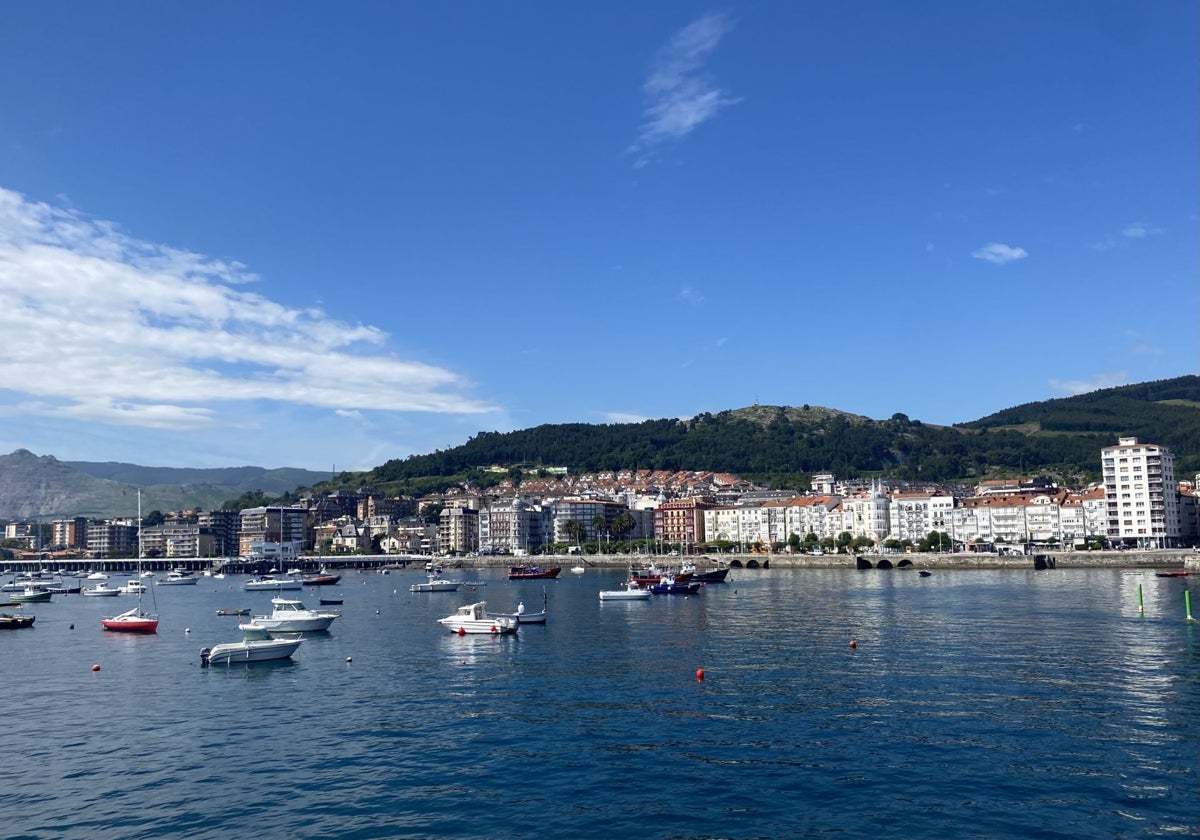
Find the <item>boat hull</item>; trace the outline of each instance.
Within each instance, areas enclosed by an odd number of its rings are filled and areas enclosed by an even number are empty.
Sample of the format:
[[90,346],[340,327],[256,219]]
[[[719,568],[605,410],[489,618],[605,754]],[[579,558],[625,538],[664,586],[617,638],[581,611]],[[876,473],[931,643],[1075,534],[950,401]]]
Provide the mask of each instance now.
[[303,585],[300,580],[268,579],[260,579],[258,580],[248,580],[243,585],[244,591],[260,591],[301,590]]
[[278,660],[290,658],[303,641],[298,639],[271,639],[219,644],[201,653],[202,665],[229,665]]
[[650,592],[655,595],[688,595],[697,594],[701,588],[701,583],[687,582],[689,583],[661,583],[650,586]]
[[102,619],[101,624],[104,630],[116,632],[143,634],[152,634],[157,632],[158,620],[146,618],[134,619]]
[[547,620],[547,613],[544,611],[537,613],[527,613],[513,614],[513,617],[517,619],[518,623],[522,625],[527,624],[545,624]]
[[81,594],[88,597],[114,597],[120,594],[120,589],[109,588],[102,585],[95,587],[82,587]]
[[488,615],[484,601],[479,603],[461,606],[456,613],[437,620],[438,622],[457,635],[479,634],[502,635],[516,632],[520,624],[515,616],[502,614]]
[[19,593],[11,593],[9,597],[13,602],[24,603],[48,602],[52,600],[52,593],[48,590],[37,590],[32,592],[27,590]]
[[544,579],[552,579],[557,577],[561,571],[561,567],[554,567],[548,569],[511,567],[507,576],[509,580]]
[[316,586],[335,585],[341,580],[341,575],[319,575],[311,578],[306,578],[302,580],[302,584],[308,586]]
[[445,581],[429,581],[431,582],[413,584],[410,588],[410,592],[454,592],[458,590],[461,584],[457,582]]
[[458,635],[478,634],[483,635],[501,635],[515,633],[519,625],[516,620],[508,616],[497,616],[486,620],[467,620],[455,622],[442,622],[451,632]]
[[9,614],[0,615],[0,629],[19,629],[31,627],[34,623],[36,618],[35,616],[17,616]]
[[274,619],[270,617],[255,617],[249,622],[238,626],[242,629],[258,629],[273,632],[285,632],[289,633],[302,632],[315,632],[328,630],[337,616],[323,616],[310,618],[296,618]]
[[611,590],[609,591],[600,591],[599,596],[600,601],[644,601],[649,600],[651,596],[651,592],[647,590]]

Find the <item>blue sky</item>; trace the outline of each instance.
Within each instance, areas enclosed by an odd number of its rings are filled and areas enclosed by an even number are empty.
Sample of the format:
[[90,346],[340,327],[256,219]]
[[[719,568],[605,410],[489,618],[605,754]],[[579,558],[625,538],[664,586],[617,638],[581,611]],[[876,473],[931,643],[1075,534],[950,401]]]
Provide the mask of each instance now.
[[1198,371],[1197,6],[1191,2],[684,3],[299,3],[9,3],[0,8],[0,450],[168,466],[289,466],[352,470],[459,444],[480,431],[691,416],[754,404],[827,406],[879,419],[900,412],[929,423],[965,422],[1016,404]]

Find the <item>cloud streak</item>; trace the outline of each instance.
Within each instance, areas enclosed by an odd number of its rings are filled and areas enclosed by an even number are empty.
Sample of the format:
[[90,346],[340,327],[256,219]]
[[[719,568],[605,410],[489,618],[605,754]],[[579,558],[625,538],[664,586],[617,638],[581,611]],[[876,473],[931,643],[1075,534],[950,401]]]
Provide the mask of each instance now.
[[703,64],[733,27],[733,22],[723,14],[709,14],[698,19],[676,33],[658,55],[642,88],[646,103],[638,137],[627,151],[636,156],[635,167],[645,166],[652,158],[655,150],[663,143],[682,139],[700,125],[716,116],[721,110],[740,101],[720,89],[703,71]]
[[1026,258],[1029,254],[1024,248],[1011,246],[1002,243],[992,242],[972,252],[971,257],[983,260],[999,265]]
[[1106,234],[1102,240],[1090,244],[1091,249],[1099,251],[1105,251],[1115,248],[1126,246],[1132,241],[1142,240],[1152,236],[1162,235],[1163,230],[1147,222],[1133,222],[1125,226],[1116,234],[1112,233]]
[[4,409],[5,414],[52,415],[108,425],[183,430],[240,425],[228,415],[260,401],[347,413],[361,411],[480,413],[495,409],[464,395],[470,384],[451,370],[386,354],[387,334],[371,325],[341,323],[315,308],[298,308],[278,303],[252,290],[259,278],[240,264],[134,239],[109,222],[87,218],[77,211],[29,201],[17,193],[0,189],[0,387],[19,396]]
[[1069,396],[1074,396],[1099,390],[1128,384],[1128,372],[1119,370],[1099,373],[1089,379],[1081,380],[1065,380],[1051,379],[1048,384],[1055,392]]

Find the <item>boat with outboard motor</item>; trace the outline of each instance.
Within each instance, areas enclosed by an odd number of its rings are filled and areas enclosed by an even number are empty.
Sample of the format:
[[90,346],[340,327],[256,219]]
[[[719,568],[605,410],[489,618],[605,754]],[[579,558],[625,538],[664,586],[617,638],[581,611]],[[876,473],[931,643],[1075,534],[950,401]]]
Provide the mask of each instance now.
[[223,643],[201,650],[201,666],[217,664],[229,665],[286,659],[291,657],[303,640],[299,638],[277,639],[265,628],[244,628],[244,636],[240,642]]
[[460,607],[454,614],[438,619],[439,623],[448,628],[451,632],[459,635],[474,634],[484,634],[499,635],[515,633],[520,625],[518,619],[510,615],[489,615],[486,609],[486,602],[478,602]]

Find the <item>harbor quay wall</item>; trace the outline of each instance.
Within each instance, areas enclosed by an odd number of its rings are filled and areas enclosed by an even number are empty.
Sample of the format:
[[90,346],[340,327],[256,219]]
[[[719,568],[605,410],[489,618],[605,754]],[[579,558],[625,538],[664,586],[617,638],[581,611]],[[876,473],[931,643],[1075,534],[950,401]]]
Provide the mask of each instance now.
[[[618,555],[543,555],[529,558],[495,557],[443,558],[445,568],[489,568],[528,564],[548,567],[557,565],[566,568],[579,565],[589,568],[626,568],[631,562],[644,563],[655,562],[663,566],[677,565],[681,560],[695,560],[701,569],[717,563],[741,568],[794,569],[817,569],[856,568],[856,557],[861,556],[875,565],[884,558],[896,566],[904,560],[911,561],[911,568],[920,569],[1034,569],[1034,555],[1013,556],[990,553],[897,553],[877,554],[864,552],[857,555],[747,554],[702,555],[693,557]],[[1184,568],[1200,570],[1200,555],[1190,549],[1166,549],[1149,551],[1068,551],[1048,552],[1044,556],[1052,560],[1055,568]]]
[[[423,570],[429,562],[446,569],[497,568],[525,565],[597,568],[626,568],[632,563],[671,566],[690,559],[703,569],[717,564],[746,569],[819,569],[856,568],[858,555],[875,566],[882,560],[916,569],[1034,569],[1035,555],[1001,555],[993,553],[865,553],[809,555],[788,553],[699,555],[685,557],[658,555],[568,555],[445,557],[378,555],[346,555],[306,556],[289,561],[287,566],[309,574],[325,569],[340,571],[391,569]],[[1178,568],[1200,571],[1200,554],[1189,548],[1128,551],[1049,551],[1042,555],[1055,568]],[[173,558],[141,561],[141,570],[163,572],[172,568],[184,568],[197,573],[217,569],[233,573],[263,573],[270,564],[243,558]],[[137,560],[73,560],[10,561],[2,565],[4,573],[84,569],[133,574],[139,567]]]

